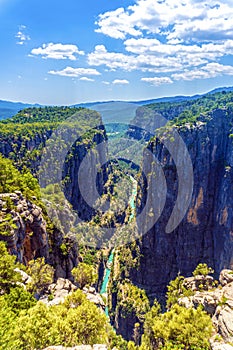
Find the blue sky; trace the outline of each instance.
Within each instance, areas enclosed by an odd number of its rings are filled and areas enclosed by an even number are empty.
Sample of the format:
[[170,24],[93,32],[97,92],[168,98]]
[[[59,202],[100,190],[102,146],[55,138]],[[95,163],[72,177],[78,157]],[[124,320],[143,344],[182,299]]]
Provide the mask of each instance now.
[[188,95],[208,91],[218,86],[233,86],[233,0],[121,0],[88,0],[84,1],[74,0],[59,1],[49,0],[0,0],[0,42],[1,46],[0,63],[0,99],[33,103],[66,105],[88,101],[129,100],[147,99],[180,94]]

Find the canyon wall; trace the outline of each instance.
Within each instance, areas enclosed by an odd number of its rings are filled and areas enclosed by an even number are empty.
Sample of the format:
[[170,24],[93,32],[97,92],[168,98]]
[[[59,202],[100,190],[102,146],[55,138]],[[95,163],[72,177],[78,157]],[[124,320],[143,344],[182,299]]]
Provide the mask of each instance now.
[[[138,215],[142,210],[148,197],[152,196],[159,189],[153,188],[153,158],[148,150],[150,150],[159,162],[166,178],[167,192],[165,206],[157,222],[141,239],[139,244],[141,256],[139,269],[131,269],[131,280],[137,285],[145,289],[150,297],[159,297],[165,293],[167,284],[179,273],[189,277],[199,262],[204,262],[213,268],[217,275],[223,268],[233,268],[233,145],[232,130],[233,114],[230,109],[216,109],[205,116],[200,116],[194,124],[187,123],[177,128],[186,145],[191,158],[193,167],[194,183],[191,201],[188,209],[182,221],[172,233],[166,233],[166,227],[177,197],[179,181],[175,164],[164,144],[155,138],[149,142],[148,147],[144,154],[143,167],[144,176],[140,177],[137,201],[137,209]],[[148,211],[145,216],[145,221],[151,215]]]

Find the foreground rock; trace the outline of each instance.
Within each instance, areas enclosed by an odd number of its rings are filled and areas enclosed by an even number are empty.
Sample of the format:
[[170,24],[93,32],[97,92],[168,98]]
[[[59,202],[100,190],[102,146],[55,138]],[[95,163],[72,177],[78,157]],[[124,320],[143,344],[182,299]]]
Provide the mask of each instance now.
[[211,347],[212,350],[233,350],[233,346],[229,344],[216,342],[217,341],[210,341]]
[[[48,294],[43,295],[40,299],[40,301],[41,301],[48,305],[57,305],[64,302],[65,298],[76,290],[78,289],[76,285],[73,284],[70,280],[62,278],[57,278],[59,279],[55,283],[51,284],[48,288]],[[96,292],[95,288],[90,287],[88,288],[84,288],[83,291],[89,301],[93,302],[95,305],[103,310],[105,310],[105,304],[102,298],[99,293]],[[51,294],[53,298],[51,301]]]
[[[196,292],[193,296],[180,298],[178,302],[182,305],[186,307],[192,307],[196,308],[198,305],[202,305],[204,310],[212,317],[212,321],[217,335],[219,335],[222,340],[227,343],[233,343],[233,280],[232,282],[233,271],[229,270],[223,270],[220,275],[220,279],[221,285],[217,288],[206,291],[199,292],[201,291]],[[212,341],[214,350],[223,349],[230,349],[224,347],[218,348],[221,344]]]

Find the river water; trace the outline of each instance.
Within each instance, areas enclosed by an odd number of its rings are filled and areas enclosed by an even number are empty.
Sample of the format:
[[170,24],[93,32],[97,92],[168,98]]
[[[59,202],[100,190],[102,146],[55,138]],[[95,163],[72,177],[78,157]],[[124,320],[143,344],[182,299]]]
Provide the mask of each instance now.
[[[100,294],[104,296],[107,300],[108,293],[107,295],[107,289],[110,276],[111,272],[111,268],[114,260],[114,249],[112,249],[110,253],[107,261],[105,270],[104,275],[103,281],[101,285]],[[129,204],[131,208],[131,214],[129,218],[129,223],[135,216],[135,200],[137,192],[137,181],[131,176],[130,175],[130,180],[133,184],[132,194],[131,195],[129,199]],[[105,309],[105,313],[109,318],[109,311],[107,305]]]

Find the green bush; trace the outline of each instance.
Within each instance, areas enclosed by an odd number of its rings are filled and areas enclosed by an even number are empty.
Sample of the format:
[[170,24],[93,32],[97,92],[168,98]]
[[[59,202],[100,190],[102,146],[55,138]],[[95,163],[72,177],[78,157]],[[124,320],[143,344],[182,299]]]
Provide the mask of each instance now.
[[90,285],[94,284],[97,280],[97,274],[93,266],[90,265],[82,262],[80,263],[79,263],[77,267],[72,270],[72,273],[75,279],[75,280],[79,285],[81,289],[85,287],[86,285]]
[[206,276],[209,274],[213,274],[214,272],[214,270],[205,263],[200,263],[193,272],[193,276],[201,275]]
[[83,293],[79,290],[68,297],[64,304],[50,307],[40,302],[25,312],[22,312],[19,317],[12,336],[12,341],[15,345],[16,349],[30,350],[33,349],[42,349],[48,346],[54,345],[73,346],[80,344],[88,344],[92,345],[96,343],[106,343],[108,340],[108,325],[106,317],[94,304],[88,301]]
[[39,259],[29,261],[28,267],[27,268],[27,272],[31,277],[31,281],[27,286],[28,290],[32,292],[40,294],[42,292],[49,286],[49,284],[53,283],[54,272],[54,268],[51,266],[45,263],[45,259],[43,258],[37,258]]
[[19,273],[15,271],[16,265],[15,266],[16,257],[8,253],[6,246],[4,242],[0,241],[0,293],[8,293],[13,286],[17,286],[16,285],[17,282],[21,282],[22,279],[20,274]]
[[169,311],[162,314],[155,315],[155,317],[152,317],[150,312],[146,318],[145,325],[145,332],[142,339],[142,349],[167,349],[203,350],[211,349],[208,340],[211,336],[212,332],[212,325],[211,318],[199,306],[197,309],[187,308],[178,305],[174,305]]

